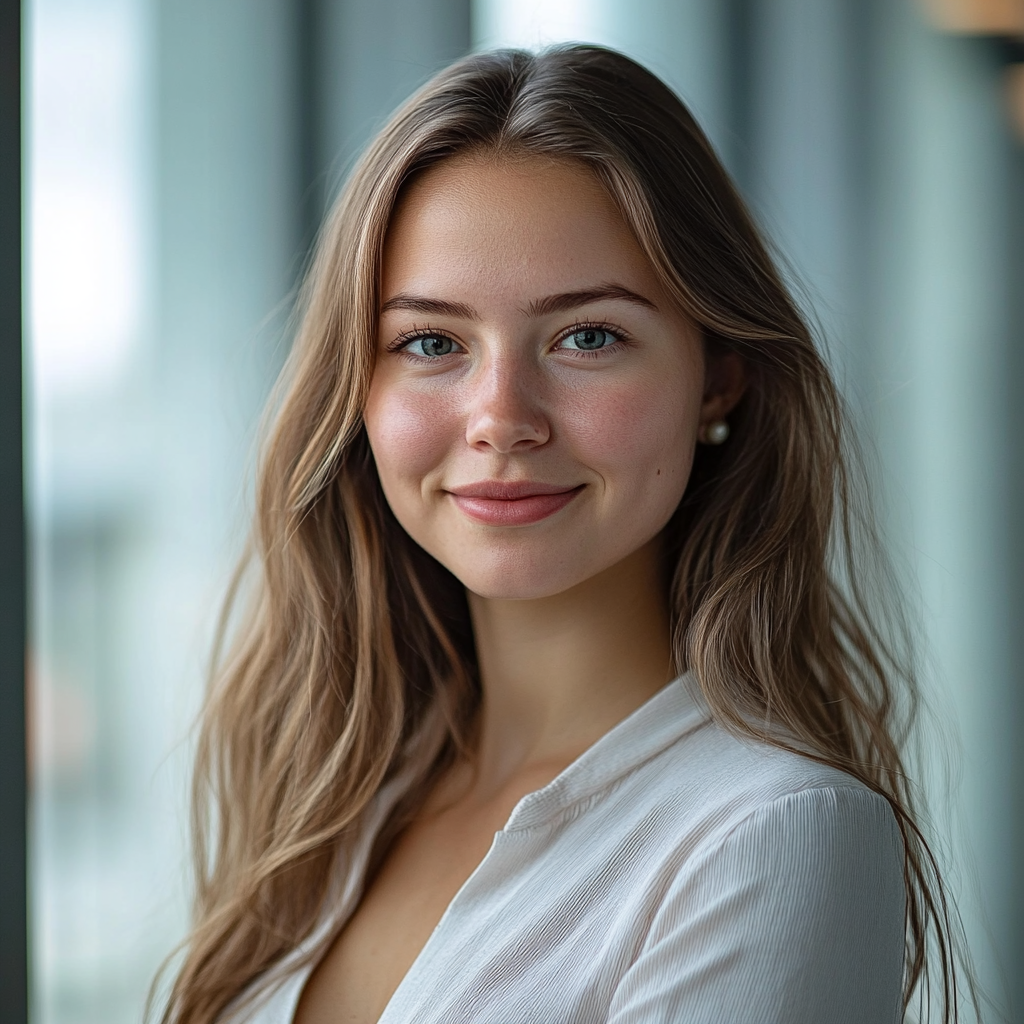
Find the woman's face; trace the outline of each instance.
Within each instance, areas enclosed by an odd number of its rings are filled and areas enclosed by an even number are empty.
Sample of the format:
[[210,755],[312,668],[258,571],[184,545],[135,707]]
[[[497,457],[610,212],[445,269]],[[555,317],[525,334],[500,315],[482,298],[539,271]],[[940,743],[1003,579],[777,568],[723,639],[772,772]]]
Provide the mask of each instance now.
[[682,497],[689,476],[699,424],[712,416],[715,397],[706,395],[704,358],[699,334],[673,305],[605,190],[584,166],[534,157],[511,160],[475,155],[442,161],[414,181],[394,214],[385,245],[377,359],[364,418],[384,494],[405,531],[476,594],[489,598],[522,599],[552,596],[583,582],[639,550],[661,531]]

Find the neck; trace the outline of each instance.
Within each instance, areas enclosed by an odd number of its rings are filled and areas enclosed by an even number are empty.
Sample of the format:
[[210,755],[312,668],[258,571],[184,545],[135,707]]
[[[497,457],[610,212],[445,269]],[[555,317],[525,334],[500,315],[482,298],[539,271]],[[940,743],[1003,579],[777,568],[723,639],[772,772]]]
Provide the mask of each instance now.
[[535,600],[497,600],[468,595],[483,689],[475,775],[478,791],[495,791],[518,774],[547,766],[563,768],[671,680],[672,669],[668,609],[660,577],[660,539],[656,539],[620,563],[562,594]]

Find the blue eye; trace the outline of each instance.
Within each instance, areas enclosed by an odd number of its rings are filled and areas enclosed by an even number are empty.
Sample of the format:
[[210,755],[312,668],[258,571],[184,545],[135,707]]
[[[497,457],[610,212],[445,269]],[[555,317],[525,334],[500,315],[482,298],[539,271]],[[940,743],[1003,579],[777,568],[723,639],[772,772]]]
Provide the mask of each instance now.
[[608,347],[619,339],[609,331],[599,328],[581,328],[566,336],[561,341],[559,347],[584,351],[592,351]]
[[423,335],[413,339],[405,346],[406,350],[414,354],[429,357],[440,357],[450,354],[455,351],[455,344],[452,339],[441,335]]

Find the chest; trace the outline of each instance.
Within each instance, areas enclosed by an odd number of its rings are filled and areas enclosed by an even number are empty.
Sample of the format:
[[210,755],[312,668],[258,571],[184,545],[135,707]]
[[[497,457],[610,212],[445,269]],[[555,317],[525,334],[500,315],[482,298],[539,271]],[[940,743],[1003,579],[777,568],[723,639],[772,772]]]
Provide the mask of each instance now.
[[485,857],[520,794],[512,791],[483,806],[454,806],[414,821],[397,839],[362,895],[357,907],[305,984],[294,1019],[295,1024],[373,1024],[378,1021],[394,994],[437,927],[453,899]]
[[475,1024],[535,1024],[539,1019],[584,1024],[605,1018],[617,986],[643,944],[660,899],[679,866],[654,845],[638,841],[636,832],[591,831],[578,821],[568,826],[493,832],[406,835],[386,861],[343,930],[305,985],[294,1020],[298,1024],[342,1024],[471,1021]]

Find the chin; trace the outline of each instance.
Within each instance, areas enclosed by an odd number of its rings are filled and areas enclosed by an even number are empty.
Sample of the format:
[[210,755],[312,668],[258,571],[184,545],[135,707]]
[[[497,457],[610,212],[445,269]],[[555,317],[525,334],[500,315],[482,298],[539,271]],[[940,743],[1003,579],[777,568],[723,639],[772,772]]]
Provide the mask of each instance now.
[[470,592],[484,599],[497,600],[533,600],[549,598],[569,590],[597,573],[601,569],[578,560],[549,552],[515,552],[492,550],[474,553],[473,557],[441,560]]
[[479,577],[461,580],[469,592],[485,600],[502,601],[521,601],[540,600],[553,597],[565,592],[580,581],[567,582],[559,580],[511,580]]
[[524,543],[473,545],[455,552],[439,552],[434,554],[470,592],[483,599],[515,601],[542,600],[566,593],[609,570],[642,546],[650,536],[619,536],[615,542],[602,544],[599,536],[582,543],[578,538],[561,538],[561,543],[528,544]]

